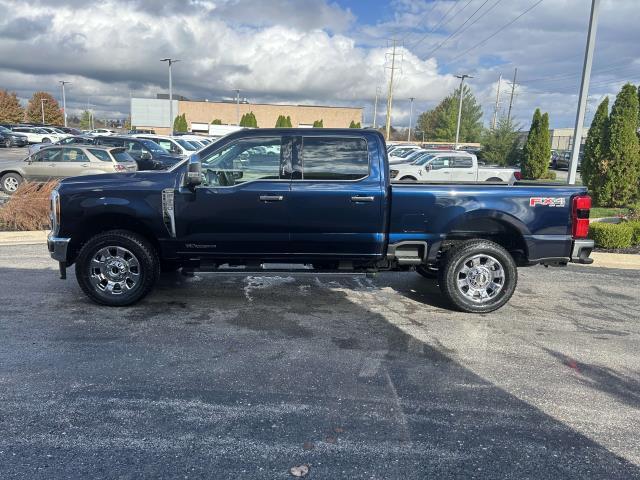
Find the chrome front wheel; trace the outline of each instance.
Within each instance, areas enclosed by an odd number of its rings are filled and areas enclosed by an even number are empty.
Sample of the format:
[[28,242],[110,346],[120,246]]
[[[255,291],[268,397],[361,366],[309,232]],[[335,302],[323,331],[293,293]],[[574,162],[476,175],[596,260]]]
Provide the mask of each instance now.
[[97,251],[91,260],[89,267],[89,280],[96,290],[113,295],[121,295],[134,289],[138,284],[140,277],[140,263],[136,256],[129,250],[120,246],[108,246]]

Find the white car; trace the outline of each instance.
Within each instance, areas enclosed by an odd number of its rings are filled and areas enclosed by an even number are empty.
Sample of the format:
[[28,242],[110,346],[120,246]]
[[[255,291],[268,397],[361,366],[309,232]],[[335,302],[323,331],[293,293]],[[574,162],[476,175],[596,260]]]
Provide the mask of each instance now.
[[151,140],[160,145],[164,149],[172,154],[181,156],[182,158],[186,158],[198,150],[198,148],[180,136],[175,137],[149,134],[137,134],[131,136],[133,137]]
[[118,135],[116,134],[118,133],[113,130],[104,128],[100,128],[92,130],[91,130],[86,134],[93,136],[107,136]]
[[14,127],[12,130],[26,135],[29,143],[31,144],[42,143],[54,143],[69,136],[69,135],[63,132],[59,133],[53,129],[48,127]]
[[506,182],[510,184],[521,179],[520,170],[512,168],[488,167],[478,167],[477,156],[464,152],[455,152],[432,153],[411,164],[394,165],[390,170],[391,179],[395,181],[412,182],[418,181],[453,182]]
[[401,146],[391,151],[388,155],[390,160],[402,158],[405,158],[416,150],[420,150],[421,148],[417,146]]

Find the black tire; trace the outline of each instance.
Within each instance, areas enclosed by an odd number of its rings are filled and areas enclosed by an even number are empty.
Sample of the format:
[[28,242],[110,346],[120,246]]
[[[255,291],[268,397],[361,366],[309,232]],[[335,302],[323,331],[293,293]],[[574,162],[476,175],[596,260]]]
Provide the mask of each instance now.
[[430,279],[437,279],[438,277],[438,269],[432,268],[430,268],[425,265],[420,265],[416,267],[416,272],[425,278]]
[[488,179],[487,178],[486,182],[502,182],[504,181],[500,178],[496,177],[493,177]]
[[405,176],[400,179],[401,182],[416,182],[417,180],[418,179],[412,176]]
[[[114,306],[126,306],[136,303],[151,291],[160,274],[160,262],[156,250],[145,238],[135,233],[124,230],[112,230],[95,235],[83,245],[77,257],[75,271],[77,280],[84,293],[93,301],[101,305]],[[134,273],[134,262],[126,257],[127,253],[132,256],[136,264],[137,278],[133,285],[126,285],[126,291],[121,286],[118,291],[113,285],[110,293],[107,286],[96,285],[100,278],[109,283],[108,273],[101,273],[99,268],[94,268],[91,261],[100,257],[102,251],[119,248],[126,253],[122,257],[122,261],[114,267],[109,267],[109,260],[102,260],[101,265],[106,266],[105,270],[122,268],[125,273]],[[114,284],[125,285],[127,280],[121,281],[115,278]],[[117,252],[110,260],[117,261],[121,258]]]
[[[442,293],[457,309],[470,313],[486,313],[494,311],[500,308],[509,301],[515,290],[517,283],[517,267],[511,255],[501,246],[488,240],[477,239],[463,242],[451,248],[446,254],[439,272],[439,285]],[[483,289],[487,297],[483,300],[481,296],[474,300],[475,293],[481,295]],[[459,285],[459,281],[463,283],[468,282],[467,290]],[[477,259],[478,265],[469,266],[473,259]],[[482,259],[487,257],[493,259],[483,264]],[[481,287],[477,290],[470,287],[471,283]],[[464,273],[465,268],[469,271],[469,276]],[[497,276],[489,282],[488,277]],[[495,285],[499,288],[492,289],[490,285]],[[501,275],[502,279],[498,280],[497,275]]]
[[43,138],[42,143],[49,144],[47,143],[51,143],[51,139],[47,138]]
[[0,189],[8,195],[12,195],[23,181],[22,175],[14,172],[9,172],[2,176],[0,180]]

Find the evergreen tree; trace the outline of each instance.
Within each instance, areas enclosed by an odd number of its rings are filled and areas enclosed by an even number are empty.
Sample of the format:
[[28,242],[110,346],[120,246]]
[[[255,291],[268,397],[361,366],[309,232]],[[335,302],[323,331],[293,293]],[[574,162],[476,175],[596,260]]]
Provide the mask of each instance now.
[[87,130],[91,129],[91,112],[88,110],[84,110],[82,113],[79,124],[81,129]]
[[214,119],[213,121],[212,119],[211,125],[222,125],[222,121],[219,119]]
[[281,115],[279,115],[278,119],[277,119],[275,127],[278,128],[282,128],[283,124],[283,119],[285,118]]
[[585,142],[583,159],[581,163],[581,175],[583,182],[591,191],[596,205],[600,205],[608,202],[608,200],[599,196],[603,193],[602,186],[608,172],[608,162],[607,158],[609,135],[609,98],[605,97],[598,107],[590,126]]
[[598,193],[598,197],[601,202],[601,206],[627,206],[632,199],[638,196],[638,180],[640,176],[640,147],[637,132],[639,101],[636,88],[630,84],[625,84],[618,94],[612,108],[609,120],[609,136],[606,169],[601,186]]
[[186,119],[186,114],[182,114],[177,116],[174,121],[173,131],[177,133],[184,133],[188,132],[188,123]]
[[323,120],[321,119],[313,122],[313,128],[323,128]]
[[[456,133],[460,88],[458,87],[444,99],[433,109],[419,115],[416,125],[416,129],[424,133],[425,139],[436,141],[454,141]],[[463,94],[460,131],[460,142],[479,142],[482,132],[482,110],[469,86],[463,85]]]
[[[35,92],[29,102],[26,111],[26,120],[32,123],[42,123],[42,110],[44,106],[44,123],[58,125],[62,125],[64,121],[62,111],[58,103],[53,96],[46,92]],[[45,103],[41,103],[43,99]]]
[[288,128],[292,128],[292,122],[290,116],[287,116],[285,120],[285,124],[284,126]]
[[549,125],[548,114],[541,115],[540,109],[536,109],[533,116],[532,122],[525,145],[523,149],[522,168],[522,173],[525,179],[538,179],[544,176],[548,169],[550,154],[550,148]]
[[489,163],[499,165],[505,165],[514,164],[518,154],[519,135],[518,132],[519,128],[513,124],[513,122],[505,117],[500,117],[498,121],[495,129],[486,129],[482,138],[482,149],[479,154],[480,158]]
[[360,122],[356,122],[352,120],[349,126],[349,128],[361,128],[361,126]]
[[0,90],[0,122],[7,123],[19,123],[24,121],[25,113],[19,101],[15,92],[10,93],[5,90]]

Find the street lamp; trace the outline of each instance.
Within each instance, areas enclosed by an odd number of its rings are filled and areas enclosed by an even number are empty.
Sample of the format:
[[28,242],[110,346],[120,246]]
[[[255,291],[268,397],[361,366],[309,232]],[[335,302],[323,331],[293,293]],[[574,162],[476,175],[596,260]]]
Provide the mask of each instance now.
[[459,106],[458,113],[456,133],[454,149],[458,150],[459,136],[461,120],[461,115],[463,95],[463,83],[465,78],[473,78],[472,76],[465,74],[460,75],[456,75],[456,78],[461,78],[460,87]]
[[240,97],[239,92],[240,94],[240,89],[236,89],[234,90],[236,93],[236,106],[237,120],[236,125],[240,126],[239,125],[240,121],[240,111],[239,107]]
[[415,98],[416,97],[411,97],[409,98],[410,102],[410,114],[409,121],[408,136],[408,140],[406,141],[410,142],[411,140],[412,119],[413,106],[413,102]]
[[67,115],[66,106],[65,85],[67,84],[71,84],[71,82],[65,81],[59,81],[60,85],[61,83],[62,91],[63,111],[64,123],[64,127],[67,127]]
[[169,114],[170,118],[169,125],[171,130],[171,134],[173,134],[173,104],[172,99],[173,101],[172,90],[172,64],[180,61],[180,60],[168,58],[160,59],[161,62],[168,62],[169,72],[169,103],[170,101],[169,110]]
[[47,99],[41,98],[41,105],[42,121],[42,125],[46,124],[45,123],[45,118],[44,103],[47,102]]

